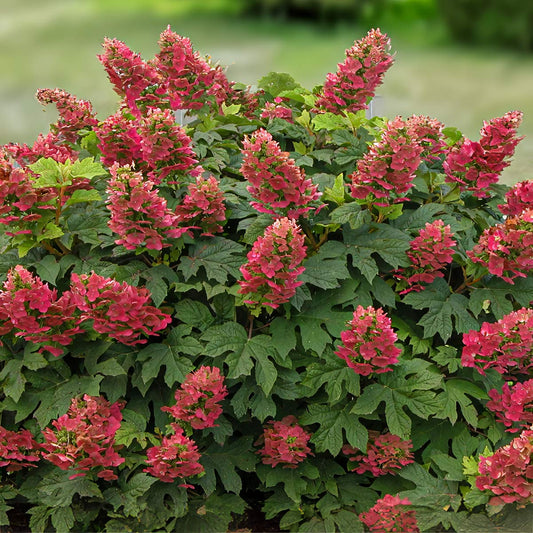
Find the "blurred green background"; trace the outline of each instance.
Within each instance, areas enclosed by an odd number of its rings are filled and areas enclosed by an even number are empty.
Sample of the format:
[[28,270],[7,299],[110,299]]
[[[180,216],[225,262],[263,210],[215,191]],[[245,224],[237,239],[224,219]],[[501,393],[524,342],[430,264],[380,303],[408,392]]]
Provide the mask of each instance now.
[[482,122],[516,108],[525,112],[520,134],[527,136],[518,147],[513,164],[504,172],[504,181],[511,183],[532,177],[533,155],[533,2],[522,0],[44,0],[0,0],[0,144],[11,142],[32,143],[39,132],[45,132],[56,117],[55,109],[42,107],[34,98],[37,89],[60,87],[80,98],[90,100],[101,118],[114,111],[118,101],[97,58],[104,37],[118,38],[147,60],[156,53],[159,34],[169,23],[174,31],[191,39],[195,48],[226,66],[229,79],[253,85],[269,71],[287,72],[308,89],[320,84],[344,57],[344,51],[372,27],[379,27],[391,37],[396,60],[379,91],[378,113],[386,116],[424,114],[456,127],[469,137],[477,140]]

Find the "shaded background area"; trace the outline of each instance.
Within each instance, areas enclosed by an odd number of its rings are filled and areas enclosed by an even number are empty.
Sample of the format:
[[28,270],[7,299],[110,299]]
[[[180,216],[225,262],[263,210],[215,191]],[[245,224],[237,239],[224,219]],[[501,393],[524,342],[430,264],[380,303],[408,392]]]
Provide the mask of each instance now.
[[19,0],[0,0],[0,144],[11,142],[32,143],[39,132],[47,132],[49,123],[56,119],[55,109],[41,107],[34,96],[37,89],[60,87],[80,98],[90,100],[101,119],[114,111],[118,101],[97,58],[104,37],[118,38],[147,60],[155,54],[160,33],[169,23],[174,31],[191,39],[195,48],[226,67],[229,79],[253,85],[270,71],[288,72],[307,89],[321,83],[344,57],[344,51],[372,27],[379,27],[391,37],[396,60],[379,91],[378,113],[390,117],[397,115],[426,114],[458,129],[475,140],[484,121],[518,108],[525,113],[520,133],[526,137],[518,147],[513,164],[504,172],[504,181],[511,183],[532,177],[533,157],[533,4],[522,0],[60,0]]

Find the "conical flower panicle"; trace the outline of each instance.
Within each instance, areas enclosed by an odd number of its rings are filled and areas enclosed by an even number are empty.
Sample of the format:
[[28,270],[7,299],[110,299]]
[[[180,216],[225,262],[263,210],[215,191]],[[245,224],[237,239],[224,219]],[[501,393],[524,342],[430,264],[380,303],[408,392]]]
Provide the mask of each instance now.
[[248,262],[239,268],[245,280],[239,281],[240,286],[239,293],[244,294],[246,298],[245,303],[256,308],[266,306],[274,309],[287,302],[296,294],[296,288],[303,283],[296,278],[306,269],[301,264],[306,255],[306,248],[302,232],[296,221],[281,217],[265,230],[264,236],[258,237],[251,250],[247,255]]
[[260,212],[270,214],[277,218],[282,217],[297,218],[301,215],[307,216],[308,212],[317,207],[313,202],[319,199],[321,194],[311,180],[305,177],[305,171],[297,166],[293,159],[289,158],[289,153],[281,150],[279,145],[266,130],[260,129],[249,136],[245,136],[243,143],[243,162],[241,168],[242,174],[249,183],[247,189],[255,200],[250,204]]
[[500,212],[505,215],[512,216],[518,216],[528,209],[533,209],[533,180],[525,180],[515,184],[506,194],[505,199],[505,204],[499,205]]
[[394,370],[389,366],[397,363],[401,350],[394,345],[398,335],[392,330],[390,319],[381,308],[375,309],[371,306],[364,308],[360,305],[354,312],[353,318],[348,324],[349,328],[341,333],[341,345],[337,348],[336,355],[345,360],[348,366],[361,375],[365,376],[387,372]]
[[[518,382],[514,383],[507,382],[503,384],[501,393],[496,389],[491,389],[488,393],[490,399],[485,406],[496,414],[497,419],[506,426],[506,431],[511,432],[517,432],[521,429],[527,429],[533,426],[533,378],[522,383]],[[512,427],[518,423],[520,427]]]
[[366,512],[360,514],[359,518],[368,529],[373,533],[397,532],[406,533],[419,533],[420,531],[417,523],[416,514],[414,510],[408,508],[412,503],[406,498],[402,499],[398,496],[394,496],[387,494],[382,498],[377,500],[376,504]]
[[[358,160],[356,170],[348,176],[352,180],[351,194],[354,198],[372,201],[377,205],[388,205],[392,202],[399,202],[405,200],[403,195],[412,189],[416,171],[420,165],[423,148],[406,123],[399,116],[387,123],[381,139],[371,145],[369,151]],[[380,202],[374,202],[375,198]]]
[[501,173],[510,163],[510,159],[514,153],[516,146],[522,138],[517,136],[517,131],[522,119],[522,112],[514,111],[485,123],[480,132],[481,138],[478,142],[465,138],[449,150],[443,165],[448,183],[457,182],[462,191],[472,191],[473,195],[479,198],[485,198],[489,196],[488,189],[490,185],[497,182]]
[[390,41],[386,34],[382,34],[379,29],[371,29],[367,35],[355,43],[350,49],[346,50],[346,58],[343,62],[338,64],[337,72],[328,74],[322,90],[315,104],[315,111],[320,112],[328,111],[337,114],[352,112],[367,108],[367,101],[374,96],[376,88],[382,83],[382,79],[386,71],[392,66],[393,58],[389,52],[390,48]]

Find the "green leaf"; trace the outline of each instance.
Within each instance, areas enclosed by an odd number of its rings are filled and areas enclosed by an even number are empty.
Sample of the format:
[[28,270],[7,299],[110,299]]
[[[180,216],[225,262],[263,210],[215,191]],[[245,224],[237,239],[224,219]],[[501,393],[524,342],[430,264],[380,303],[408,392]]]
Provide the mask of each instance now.
[[453,481],[445,481],[431,476],[420,464],[413,463],[401,469],[397,475],[414,483],[417,488],[403,491],[398,495],[402,498],[408,498],[414,506],[427,507],[433,509],[443,509],[449,506],[457,510],[461,503],[461,497],[458,493],[458,484]]
[[100,162],[95,162],[94,158],[90,157],[75,161],[70,167],[69,169],[71,177],[78,178],[84,178],[91,179],[95,177],[104,176],[108,173]]
[[186,357],[180,357],[179,349],[175,346],[172,348],[166,344],[152,343],[145,348],[138,352],[137,360],[142,363],[141,377],[145,385],[157,377],[162,366],[165,366],[164,381],[169,387],[173,387],[176,383],[180,383],[184,381],[185,377],[193,368],[192,362]]
[[325,385],[325,389],[331,404],[334,404],[349,394],[356,396],[360,395],[359,375],[349,368],[343,360],[327,350],[326,354],[328,358],[312,364],[308,366],[304,375],[302,382],[303,386],[311,389],[309,396],[314,395],[322,385]]
[[192,246],[188,256],[182,256],[178,269],[182,272],[186,281],[198,273],[200,266],[204,268],[208,279],[213,279],[223,284],[227,282],[228,274],[237,279],[241,278],[239,268],[245,260],[243,246],[231,240],[220,237],[215,237],[208,240],[204,240]]
[[327,201],[331,201],[340,206],[344,204],[345,200],[345,190],[344,177],[342,173],[336,177],[333,188],[325,188],[322,198],[322,200]]
[[55,527],[57,532],[71,531],[75,521],[73,512],[71,507],[57,507],[53,508],[50,515],[53,527]]
[[79,203],[100,201],[103,199],[98,192],[94,189],[85,190],[83,189],[79,189],[74,191],[72,195],[65,203],[63,207],[65,208],[71,205]]
[[60,269],[60,264],[56,262],[56,258],[52,255],[48,255],[43,257],[39,262],[35,263],[36,272],[42,281],[51,283],[51,284],[55,285],[57,277],[59,273]]
[[28,510],[28,514],[31,515],[30,519],[29,524],[31,531],[36,531],[43,532],[48,530],[49,517],[52,511],[51,507],[44,505],[38,505]]
[[359,421],[358,417],[353,415],[351,409],[353,405],[349,404],[344,407],[316,404],[309,404],[307,412],[300,417],[300,424],[312,424],[317,423],[321,426],[314,431],[310,441],[314,443],[317,452],[329,451],[334,456],[338,455],[345,441],[343,434],[343,430],[349,444],[359,449],[366,450],[368,438],[368,433],[366,429]]
[[362,226],[368,224],[371,220],[371,213],[367,210],[362,210],[360,205],[355,202],[349,202],[336,208],[330,213],[331,221],[340,225],[349,224],[352,229],[357,229]]
[[55,470],[42,479],[37,487],[40,498],[40,502],[51,507],[66,507],[71,504],[74,496],[103,498],[103,497],[98,485],[86,477],[77,477],[73,479],[68,479],[72,475],[72,471]]
[[122,507],[124,516],[128,516],[137,517],[147,506],[146,498],[143,497],[157,480],[157,479],[144,473],[139,473],[130,477],[127,481],[122,477],[119,480],[119,487],[112,487],[104,491],[104,495],[105,501],[110,503],[113,507],[114,511],[118,511]]
[[322,129],[329,131],[344,129],[346,126],[345,122],[342,116],[329,112],[318,114],[312,119],[313,130],[319,131]]
[[226,491],[240,494],[242,487],[242,482],[240,477],[236,470],[238,469],[248,472],[252,472],[258,460],[254,452],[252,445],[253,438],[246,436],[239,439],[231,443],[227,443],[222,446],[216,443],[211,445],[202,453],[201,462],[205,469],[205,475],[199,480],[199,484],[203,487],[208,496],[215,491],[217,485],[215,473],[218,475]]
[[438,412],[442,407],[442,399],[436,398],[436,393],[432,390],[438,387],[442,380],[442,376],[433,365],[420,359],[414,359],[395,365],[394,372],[379,375],[380,383],[375,383],[366,387],[353,408],[352,413],[364,415],[374,413],[382,402],[385,402],[385,416],[390,432],[408,440],[411,432],[411,419],[403,409],[408,408],[412,413],[424,419]]
[[203,303],[186,298],[178,302],[175,307],[176,311],[176,317],[184,323],[196,328],[201,331],[207,330],[215,320],[208,307],[203,304]]
[[362,522],[359,520],[358,515],[354,512],[342,509],[332,514],[332,517],[335,523],[338,527],[338,532],[363,533],[364,530]]
[[258,81],[258,87],[264,90],[273,96],[276,97],[284,91],[290,91],[301,88],[301,85],[295,81],[291,75],[287,73],[269,72]]
[[[250,224],[247,225],[243,240],[244,243],[251,245],[256,241],[258,237],[263,236],[265,229],[273,223],[273,220],[271,215],[263,213],[257,217],[253,218]],[[245,219],[241,223],[246,221],[249,219]],[[239,230],[241,226],[239,223]]]
[[22,371],[23,361],[18,359],[11,359],[5,363],[4,367],[0,373],[0,382],[2,385],[2,390],[5,395],[13,399],[14,403],[18,402],[25,388],[26,381],[27,381]]
[[56,187],[62,182],[61,165],[52,158],[41,158],[36,162],[28,166],[36,174],[40,176],[34,180],[33,185],[36,188]]
[[40,242],[44,240],[48,240],[55,239],[61,237],[64,233],[60,227],[53,223],[49,221],[46,225],[42,233],[36,237],[37,242]]
[[312,256],[302,263],[306,270],[299,276],[299,280],[316,286],[323,289],[333,289],[339,287],[339,280],[349,279],[350,275],[346,267],[345,252],[345,246],[341,243],[337,241],[327,241],[320,249],[318,253]]
[[285,317],[277,317],[271,322],[269,330],[272,335],[272,344],[280,355],[284,358],[296,347],[297,341],[295,330],[290,320]]
[[462,481],[466,478],[463,473],[462,465],[460,460],[437,450],[435,450],[431,455],[431,459],[438,467],[440,469],[446,473],[444,480],[458,481]]
[[454,329],[458,333],[465,333],[473,329],[478,329],[478,323],[467,310],[468,306],[468,299],[461,294],[451,293],[448,284],[441,278],[437,278],[428,288],[418,293],[409,293],[404,297],[403,302],[417,309],[429,308],[428,312],[418,321],[418,325],[423,326],[425,338],[430,338],[438,333],[445,343],[452,336]]
[[488,399],[486,392],[469,381],[455,378],[444,381],[444,392],[440,393],[438,398],[444,402],[443,409],[434,415],[437,418],[448,418],[452,424],[455,424],[457,417],[457,405],[460,406],[462,414],[469,425],[477,427],[478,423],[477,412],[475,408],[472,404],[472,400],[467,395],[477,399]]

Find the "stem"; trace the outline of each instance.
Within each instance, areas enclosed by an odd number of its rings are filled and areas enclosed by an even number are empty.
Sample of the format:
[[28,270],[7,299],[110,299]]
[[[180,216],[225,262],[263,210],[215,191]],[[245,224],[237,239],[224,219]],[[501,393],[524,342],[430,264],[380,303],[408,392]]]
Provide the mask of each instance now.
[[248,317],[249,319],[248,335],[248,339],[250,339],[252,338],[253,330],[254,318],[252,314],[250,313]]
[[61,257],[65,254],[63,254],[54,248],[50,243],[46,241],[42,241],[40,244],[50,253],[55,256],[60,257]]

